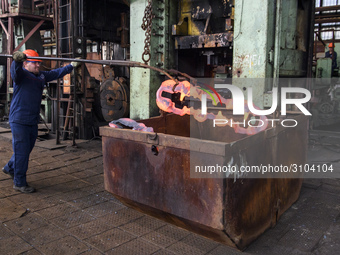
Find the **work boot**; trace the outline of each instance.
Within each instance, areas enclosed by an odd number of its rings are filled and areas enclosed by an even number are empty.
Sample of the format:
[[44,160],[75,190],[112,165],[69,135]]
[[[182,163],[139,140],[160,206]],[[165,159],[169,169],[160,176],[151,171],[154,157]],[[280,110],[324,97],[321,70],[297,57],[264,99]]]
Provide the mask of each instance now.
[[13,179],[14,179],[14,174],[6,171],[3,167],[2,169],[3,173],[7,174],[8,175]]
[[35,188],[32,187],[28,185],[20,187],[19,187],[15,185],[13,185],[13,189],[19,191],[23,193],[31,193],[35,192]]

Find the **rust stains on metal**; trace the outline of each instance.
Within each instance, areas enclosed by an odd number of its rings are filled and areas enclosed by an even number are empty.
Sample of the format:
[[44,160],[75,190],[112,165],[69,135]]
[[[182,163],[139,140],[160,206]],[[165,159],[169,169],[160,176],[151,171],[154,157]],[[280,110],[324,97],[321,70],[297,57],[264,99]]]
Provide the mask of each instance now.
[[236,68],[234,71],[234,75],[238,77],[240,77],[243,72],[242,68]]
[[[306,157],[305,147],[307,143],[307,119],[303,116],[297,116],[299,124],[295,130],[279,127],[270,128],[253,136],[238,136],[230,129],[226,129],[224,134],[211,140],[204,140],[204,136],[193,138],[189,137],[203,135],[198,132],[190,132],[188,117],[172,115],[166,115],[142,121],[148,126],[152,126],[157,133],[157,139],[150,139],[151,133],[102,127],[100,130],[103,137],[103,153],[105,189],[113,194],[123,202],[132,207],[143,212],[241,250],[245,248],[262,233],[268,228],[274,225],[282,214],[298,197],[301,189],[302,179],[291,179],[299,177],[294,175],[282,178],[270,178],[256,179],[240,177],[236,179],[232,178],[192,178],[190,171],[190,163],[192,159],[205,165],[207,157],[211,161],[226,166],[232,157],[236,164],[258,165],[260,161],[273,165],[287,165],[293,163],[305,163]],[[157,147],[158,153],[154,154],[153,147]],[[192,127],[192,131],[199,128]]]
[[126,84],[125,79],[122,78],[118,79],[111,78],[106,80],[101,84],[100,89],[100,109],[99,113],[105,121],[110,121],[128,116],[129,110],[129,90]]

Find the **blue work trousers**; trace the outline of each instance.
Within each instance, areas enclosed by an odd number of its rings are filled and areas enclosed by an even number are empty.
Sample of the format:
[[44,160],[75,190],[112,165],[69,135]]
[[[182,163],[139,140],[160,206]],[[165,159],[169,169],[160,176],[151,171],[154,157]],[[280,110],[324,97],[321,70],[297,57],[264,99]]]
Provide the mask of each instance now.
[[26,177],[26,173],[28,169],[29,156],[35,144],[38,134],[38,125],[24,125],[16,123],[10,123],[12,134],[12,140],[13,154],[11,158],[4,168],[6,171],[14,174],[14,184],[19,187],[26,186],[27,184]]

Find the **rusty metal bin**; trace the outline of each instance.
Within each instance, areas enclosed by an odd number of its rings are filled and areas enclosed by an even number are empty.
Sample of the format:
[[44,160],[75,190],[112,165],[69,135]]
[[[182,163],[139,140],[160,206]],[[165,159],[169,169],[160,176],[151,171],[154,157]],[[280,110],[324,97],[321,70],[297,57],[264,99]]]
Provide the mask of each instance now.
[[284,178],[227,178],[190,178],[190,157],[199,160],[205,158],[203,154],[209,154],[209,158],[222,164],[230,161],[230,155],[234,155],[234,161],[241,165],[245,157],[248,165],[257,165],[261,163],[276,165],[302,164],[306,163],[307,133],[307,118],[301,115],[293,116],[299,123],[296,128],[273,127],[252,136],[236,135],[232,129],[226,129],[226,134],[222,136],[227,141],[221,141],[221,135],[216,142],[199,138],[190,138],[190,121],[188,116],[166,115],[141,121],[147,126],[153,127],[156,133],[142,132],[125,129],[119,129],[107,127],[101,127],[100,132],[102,137],[105,189],[110,192],[121,201],[130,207],[230,246],[242,250],[268,228],[275,225],[280,216],[286,210],[297,200],[301,189],[302,179],[300,175],[292,174]]

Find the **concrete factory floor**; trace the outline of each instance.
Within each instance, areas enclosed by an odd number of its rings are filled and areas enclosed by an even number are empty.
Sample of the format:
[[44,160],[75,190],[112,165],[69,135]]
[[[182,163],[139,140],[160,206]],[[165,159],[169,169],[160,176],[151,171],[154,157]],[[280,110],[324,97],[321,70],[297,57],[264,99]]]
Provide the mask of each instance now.
[[[109,193],[104,190],[101,139],[78,143],[78,149],[70,146],[51,150],[47,148],[56,140],[38,141],[31,155],[29,169],[28,181],[38,192],[30,194],[22,194],[12,189],[12,180],[0,171],[0,254],[94,254],[160,254],[213,254],[271,254],[339,254],[340,246],[340,179],[305,179],[299,199],[289,210],[284,213],[275,227],[268,230],[243,252],[241,252],[138,212],[123,205]],[[340,169],[340,135],[316,130],[310,137],[309,154],[310,162],[332,162],[335,169]],[[0,128],[0,166],[4,166],[12,154],[10,129]]]

